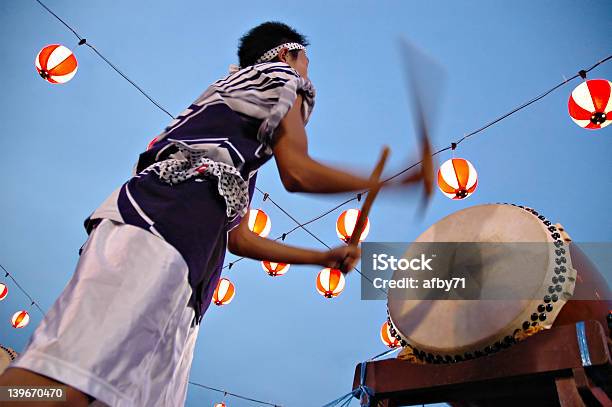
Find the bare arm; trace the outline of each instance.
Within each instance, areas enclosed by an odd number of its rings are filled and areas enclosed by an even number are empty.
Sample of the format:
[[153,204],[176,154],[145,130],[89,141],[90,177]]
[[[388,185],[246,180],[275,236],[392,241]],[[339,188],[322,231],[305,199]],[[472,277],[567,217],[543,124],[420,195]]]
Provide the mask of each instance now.
[[286,189],[291,192],[330,193],[334,193],[369,189],[375,185],[367,178],[362,177],[324,165],[314,160],[308,155],[307,140],[301,113],[302,97],[298,95],[293,106],[282,120],[279,126],[276,142],[273,148],[275,158],[282,182]]
[[309,264],[320,265],[324,267],[339,268],[344,266],[343,270],[350,270],[354,267],[360,256],[361,252],[359,248],[347,246],[343,246],[327,251],[320,251],[305,249],[287,245],[268,239],[260,237],[248,229],[248,215],[241,220],[239,225],[229,232],[228,249],[235,255],[247,257],[254,259],[293,264]]

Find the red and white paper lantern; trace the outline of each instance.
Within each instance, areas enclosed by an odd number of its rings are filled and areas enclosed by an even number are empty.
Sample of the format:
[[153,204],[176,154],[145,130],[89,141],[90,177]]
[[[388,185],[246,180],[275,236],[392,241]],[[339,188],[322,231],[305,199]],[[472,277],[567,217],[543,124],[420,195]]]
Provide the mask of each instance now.
[[572,92],[569,98],[568,104],[568,108],[570,116],[575,123],[581,127],[589,129],[597,129],[605,127],[612,121],[612,100],[611,95],[612,83],[604,79],[594,79],[585,81],[576,87]]
[[45,47],[39,52],[36,58],[35,63],[36,68],[40,76],[47,81],[54,84],[65,83],[72,79],[77,71],[78,65],[76,58],[73,53],[69,49],[62,45],[57,44],[53,44]]
[[[350,209],[341,213],[336,223],[336,231],[338,236],[343,242],[348,243],[351,238],[361,211],[357,209]],[[365,225],[359,239],[360,242],[364,240],[367,236],[369,232],[370,226],[369,219],[366,217]]]
[[1,283],[0,284],[0,301],[5,299],[8,294],[8,288],[5,284]]
[[285,263],[278,263],[266,261],[261,261],[262,267],[267,274],[273,277],[282,275],[286,274],[289,269],[290,265]]
[[259,209],[250,209],[249,214],[248,225],[249,229],[261,237],[266,237],[269,235],[271,228],[271,221],[269,217],[263,210]]
[[319,272],[317,277],[316,288],[319,293],[323,296],[327,298],[331,298],[336,297],[344,290],[345,284],[345,278],[342,272],[337,269],[325,268]]
[[221,278],[218,283],[213,295],[213,301],[216,305],[220,306],[229,304],[233,299],[235,295],[235,287],[233,283],[229,279],[225,278]]
[[389,323],[385,322],[382,326],[381,329],[380,336],[383,343],[387,346],[391,348],[395,348],[395,347],[399,346],[399,340],[392,335],[391,335]]
[[473,193],[477,187],[478,179],[477,173],[473,165],[467,160],[460,158],[452,158],[441,165],[438,172],[438,185],[441,191],[448,197],[455,200],[464,199]]
[[12,326],[15,328],[22,328],[28,325],[30,317],[29,316],[28,312],[24,310],[17,312],[13,314],[11,321]]

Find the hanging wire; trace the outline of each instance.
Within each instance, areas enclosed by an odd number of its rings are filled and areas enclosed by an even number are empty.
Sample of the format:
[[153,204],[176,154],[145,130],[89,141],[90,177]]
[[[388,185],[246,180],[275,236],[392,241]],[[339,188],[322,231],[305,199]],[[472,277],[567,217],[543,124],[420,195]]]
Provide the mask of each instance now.
[[460,139],[457,143],[458,144],[464,140],[484,130],[511,115],[540,100],[557,89],[569,82],[579,77],[586,78],[586,74],[595,68],[608,60],[612,59],[612,55],[611,55],[599,61],[586,70],[581,70],[576,74],[568,79],[566,79],[560,83],[548,90],[544,92],[507,113],[499,117],[488,123],[476,130],[466,135]]
[[175,120],[175,117],[165,109],[156,101],[150,96],[138,85],[125,74],[115,65],[109,60],[91,44],[86,39],[79,35],[75,29],[74,29],[40,0],[34,0],[52,15],[71,31],[79,40],[78,45],[85,45],[88,47],[116,72],[126,80],[152,103],[171,118]]
[[257,403],[274,407],[282,407],[281,405],[252,398],[244,396],[229,392],[225,390],[220,389],[204,385],[193,381],[189,381],[189,383],[195,386],[214,391],[224,393],[224,397],[227,395],[237,398]]
[[11,279],[15,284],[30,301],[32,306],[33,304],[40,312],[43,317],[44,317],[45,313],[38,304],[29,294],[17,281],[7,270],[2,264],[0,264],[0,268],[6,273],[4,277],[10,277]]
[[79,40],[80,41],[83,39],[75,30],[56,14],[41,1],[39,0],[34,0],[58,20],[74,34]]
[[304,226],[308,224],[302,224],[294,217],[287,211],[278,204],[270,197],[268,193],[265,193],[256,186],[256,190],[264,195],[264,201],[267,199],[276,207],[287,216],[297,224],[298,226],[293,229],[289,231],[284,233],[285,237],[297,229],[301,228],[323,245],[329,249],[332,248],[329,246],[317,236]]
[[120,70],[97,50],[93,45],[89,43],[83,44],[87,46],[91,49],[102,59],[114,70],[121,76],[125,79],[142,94],[152,103],[156,106],[172,119],[176,119],[173,115],[165,109],[156,101],[151,97],[139,86]]

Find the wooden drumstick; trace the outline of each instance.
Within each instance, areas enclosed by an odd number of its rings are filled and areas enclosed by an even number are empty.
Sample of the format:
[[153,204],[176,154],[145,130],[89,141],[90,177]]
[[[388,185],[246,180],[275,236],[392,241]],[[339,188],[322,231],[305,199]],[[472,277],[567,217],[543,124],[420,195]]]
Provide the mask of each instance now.
[[[389,147],[385,146],[383,150],[380,158],[369,179],[377,184],[370,189],[367,195],[359,215],[354,229],[348,243],[349,246],[357,246],[359,242],[359,238],[365,226],[368,214],[377,195],[381,187],[381,183],[379,183],[380,178],[390,152]],[[344,270],[344,260],[340,269],[343,273],[347,273],[350,270]]]

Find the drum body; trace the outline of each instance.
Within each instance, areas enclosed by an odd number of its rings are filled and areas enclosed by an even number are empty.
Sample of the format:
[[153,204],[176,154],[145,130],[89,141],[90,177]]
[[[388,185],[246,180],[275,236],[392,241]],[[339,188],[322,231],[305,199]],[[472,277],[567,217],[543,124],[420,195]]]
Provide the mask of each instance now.
[[[525,255],[506,258],[489,253],[482,253],[478,272],[483,290],[511,289],[520,284],[523,295],[515,298],[491,299],[407,299],[394,290],[389,290],[387,308],[391,333],[419,359],[434,363],[445,363],[459,361],[489,354],[510,346],[523,334],[529,334],[561,324],[570,324],[583,320],[596,319],[606,327],[606,317],[612,306],[612,296],[604,279],[584,254],[556,226],[532,209],[514,205],[490,204],[467,208],[450,215],[433,225],[423,233],[407,251],[406,258],[415,254],[413,247],[426,242],[455,242],[533,244],[534,250]],[[448,271],[452,275],[453,263],[448,263]]]

